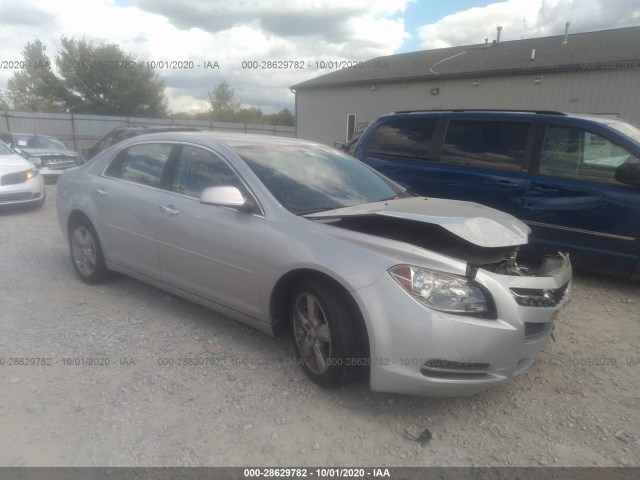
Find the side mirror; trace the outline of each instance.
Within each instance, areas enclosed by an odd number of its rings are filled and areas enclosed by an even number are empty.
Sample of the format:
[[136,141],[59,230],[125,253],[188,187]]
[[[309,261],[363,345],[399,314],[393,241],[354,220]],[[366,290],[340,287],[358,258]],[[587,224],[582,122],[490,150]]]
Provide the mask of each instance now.
[[335,141],[334,146],[336,149],[343,150],[345,146],[345,144],[340,142],[336,142]]
[[635,186],[640,186],[640,163],[626,163],[621,165],[616,169],[615,174],[615,179],[619,182]]
[[228,207],[237,209],[241,211],[253,211],[254,207],[254,202],[250,199],[245,199],[244,197],[238,188],[233,186],[220,186],[207,188],[200,194],[200,203]]

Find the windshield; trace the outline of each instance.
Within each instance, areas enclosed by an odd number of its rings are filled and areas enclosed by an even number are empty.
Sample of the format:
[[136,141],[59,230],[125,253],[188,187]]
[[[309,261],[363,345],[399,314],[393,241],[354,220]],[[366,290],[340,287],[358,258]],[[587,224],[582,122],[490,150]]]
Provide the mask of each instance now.
[[67,150],[66,146],[61,142],[55,139],[49,137],[34,135],[15,135],[16,147],[21,148],[48,149],[63,150]]
[[0,142],[0,155],[11,155],[15,153],[7,146],[1,141]]
[[299,145],[287,146],[277,145],[275,146],[246,146],[234,148],[279,202],[288,210],[299,215],[383,200],[401,196],[408,196],[404,189],[385,177],[372,170],[355,158],[325,147],[313,145]]
[[609,124],[610,127],[627,136],[634,140],[636,142],[640,143],[640,129],[637,127],[631,124],[623,122],[617,122]]

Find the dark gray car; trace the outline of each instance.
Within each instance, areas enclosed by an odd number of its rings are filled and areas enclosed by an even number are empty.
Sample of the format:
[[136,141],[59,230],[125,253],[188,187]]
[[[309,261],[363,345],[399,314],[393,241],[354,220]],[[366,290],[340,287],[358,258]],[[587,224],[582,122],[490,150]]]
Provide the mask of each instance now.
[[16,152],[26,158],[37,167],[40,173],[46,178],[54,178],[60,175],[64,171],[78,165],[78,157],[77,153],[67,147],[60,141],[54,137],[46,135],[27,133],[0,133],[0,139]]

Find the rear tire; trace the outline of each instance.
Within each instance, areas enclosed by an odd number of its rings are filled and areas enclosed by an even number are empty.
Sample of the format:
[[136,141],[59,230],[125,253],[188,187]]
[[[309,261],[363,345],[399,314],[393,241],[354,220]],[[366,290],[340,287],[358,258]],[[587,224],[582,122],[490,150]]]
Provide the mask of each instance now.
[[110,275],[110,273],[106,266],[102,249],[95,231],[92,225],[87,221],[82,220],[73,224],[69,229],[70,235],[69,246],[72,263],[77,274],[82,281],[88,284],[96,284],[107,280]]
[[300,364],[308,377],[315,383],[323,387],[330,388],[354,382],[366,372],[367,359],[362,357],[361,341],[356,326],[356,315],[360,314],[354,311],[344,292],[328,282],[312,278],[305,278],[297,283],[292,292],[289,312],[292,328],[294,347]]

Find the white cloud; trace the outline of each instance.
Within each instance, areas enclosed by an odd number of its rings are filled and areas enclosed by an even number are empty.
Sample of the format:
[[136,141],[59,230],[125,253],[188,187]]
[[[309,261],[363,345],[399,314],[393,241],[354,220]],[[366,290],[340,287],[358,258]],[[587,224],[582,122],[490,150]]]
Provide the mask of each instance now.
[[483,43],[486,37],[490,42],[496,38],[496,26],[502,26],[501,40],[514,40],[563,34],[566,21],[571,22],[570,33],[592,31],[636,25],[640,24],[640,4],[635,0],[547,0],[507,0],[449,15],[434,23],[425,25],[417,29],[422,48],[427,49]]
[[[3,0],[0,4],[0,60],[19,60],[26,41],[43,40],[49,56],[54,58],[61,35],[120,45],[123,50],[135,53],[139,60],[193,60],[196,65],[208,60],[219,62],[220,70],[206,70],[199,66],[192,70],[157,71],[167,86],[170,110],[181,111],[206,107],[207,94],[222,80],[228,81],[243,104],[261,107],[266,113],[294,105],[289,86],[331,71],[315,69],[315,60],[364,60],[396,52],[412,32],[407,32],[403,17],[407,5],[414,0],[293,0],[282,3],[265,0],[182,0],[138,0],[136,5],[123,6],[112,0],[66,0],[62,2],[47,0]],[[479,43],[486,38],[495,39],[497,25],[503,26],[502,39],[509,40],[564,33],[564,21],[572,21],[571,33],[640,24],[640,4],[633,0],[507,0],[446,16],[437,22],[421,27],[417,33],[424,49]],[[242,68],[242,60],[296,60],[305,62],[306,69],[252,70]],[[0,69],[0,88],[4,88],[13,71]]]
[[[21,58],[21,52],[27,42],[39,38],[48,46],[47,52],[53,59],[61,35],[81,37],[100,43],[116,43],[125,51],[135,53],[139,60],[193,60],[196,65],[208,60],[219,62],[220,70],[206,70],[202,67],[178,71],[157,71],[167,86],[170,110],[181,111],[205,108],[207,95],[220,81],[227,80],[243,103],[258,106],[269,112],[293,105],[293,96],[289,89],[291,85],[327,72],[315,68],[315,60],[365,60],[372,57],[394,53],[407,35],[400,15],[410,0],[355,0],[346,4],[340,0],[292,0],[282,4],[265,0],[211,1],[201,0],[138,2],[138,6],[120,6],[113,0],[68,0],[61,2],[46,0],[4,0],[0,11],[18,11],[25,22],[16,21],[6,25],[0,18],[0,58]],[[300,60],[311,66],[301,70],[250,70],[242,68],[242,60]],[[0,88],[4,87],[12,72],[0,72]]]

